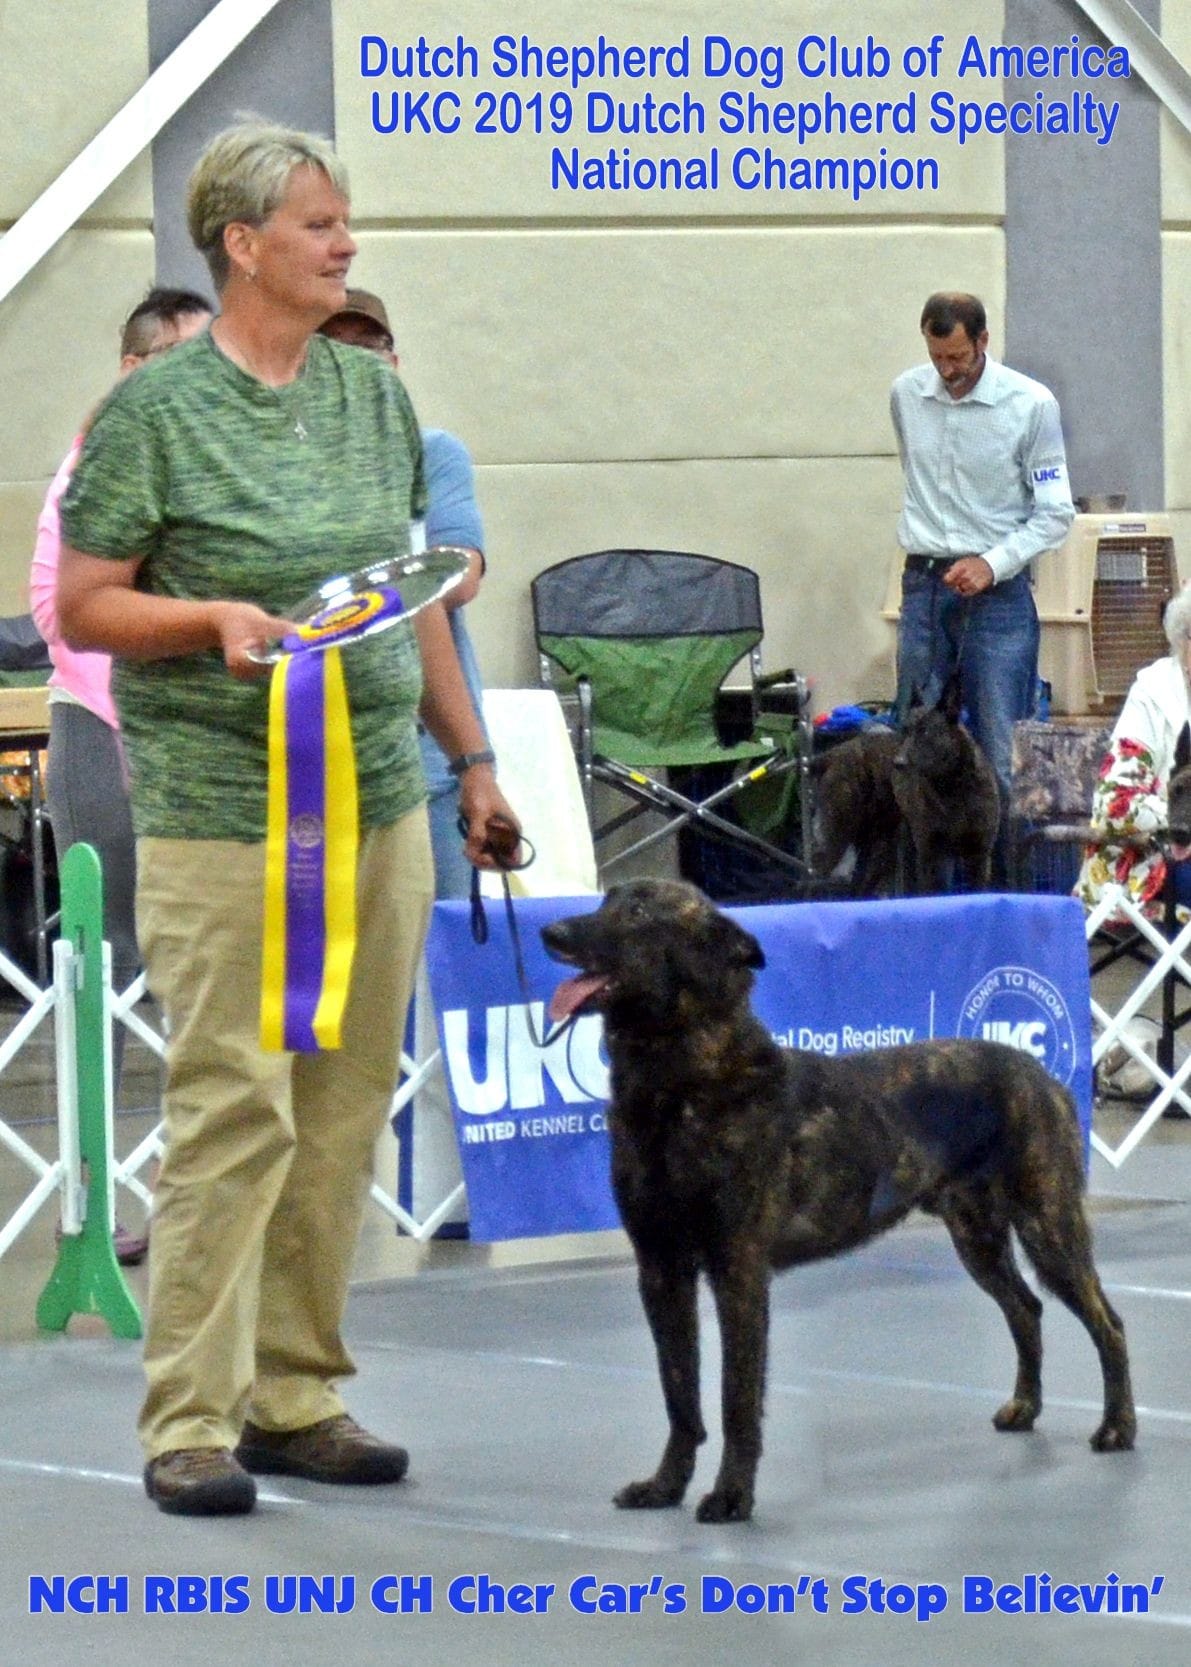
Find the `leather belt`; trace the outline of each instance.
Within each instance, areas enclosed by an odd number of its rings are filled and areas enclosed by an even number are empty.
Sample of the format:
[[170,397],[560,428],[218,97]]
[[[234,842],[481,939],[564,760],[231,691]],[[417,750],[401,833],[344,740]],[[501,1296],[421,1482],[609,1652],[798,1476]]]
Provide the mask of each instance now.
[[937,573],[949,568],[954,562],[965,558],[961,556],[935,556],[918,553],[908,553],[905,558],[905,570],[916,572]]

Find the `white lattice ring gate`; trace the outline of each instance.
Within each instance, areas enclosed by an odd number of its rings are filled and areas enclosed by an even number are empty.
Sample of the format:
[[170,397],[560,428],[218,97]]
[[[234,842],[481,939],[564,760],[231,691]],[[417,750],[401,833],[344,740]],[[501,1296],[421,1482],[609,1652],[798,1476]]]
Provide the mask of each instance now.
[[1171,1074],[1145,1050],[1128,1028],[1129,1022],[1140,1014],[1148,1000],[1160,989],[1168,973],[1174,972],[1191,986],[1191,968],[1186,955],[1191,946],[1191,920],[1171,940],[1144,915],[1121,887],[1108,887],[1100,902],[1087,918],[1086,929],[1089,942],[1108,920],[1126,917],[1154,949],[1155,961],[1113,1015],[1092,996],[1091,1013],[1096,1032],[1092,1055],[1094,1068],[1116,1046],[1123,1048],[1153,1079],[1158,1092],[1122,1141],[1114,1148],[1093,1130],[1092,1147],[1115,1168],[1120,1168],[1172,1103],[1191,1114],[1191,1094],[1187,1087],[1191,1074],[1191,1055]]

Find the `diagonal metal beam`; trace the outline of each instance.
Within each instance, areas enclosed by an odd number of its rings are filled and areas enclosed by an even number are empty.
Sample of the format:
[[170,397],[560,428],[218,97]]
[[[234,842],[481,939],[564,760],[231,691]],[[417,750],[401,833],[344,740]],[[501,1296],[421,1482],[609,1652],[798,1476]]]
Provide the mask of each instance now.
[[281,0],[220,0],[129,100],[25,212],[0,241],[0,303],[142,151],[195,92],[275,7]]
[[1191,134],[1191,74],[1128,0],[1074,0],[1074,4],[1112,45],[1128,49],[1131,70],[1143,81],[1186,131]]

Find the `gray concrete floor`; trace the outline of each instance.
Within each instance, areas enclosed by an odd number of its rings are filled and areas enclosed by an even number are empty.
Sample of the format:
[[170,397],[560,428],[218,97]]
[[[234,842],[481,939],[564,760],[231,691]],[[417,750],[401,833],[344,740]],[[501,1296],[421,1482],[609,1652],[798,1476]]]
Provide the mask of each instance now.
[[[766,1436],[755,1519],[745,1526],[700,1527],[692,1510],[718,1459],[715,1331],[706,1314],[704,1392],[710,1435],[687,1506],[672,1512],[626,1515],[609,1503],[616,1486],[653,1468],[663,1436],[662,1402],[631,1263],[620,1235],[491,1248],[447,1241],[422,1249],[396,1237],[379,1211],[366,1224],[349,1315],[349,1338],[360,1372],[348,1395],[358,1418],[412,1447],[412,1478],[398,1489],[354,1490],[270,1482],[251,1518],[199,1522],[162,1517],[143,1497],[133,1425],[140,1394],[139,1346],[110,1339],[100,1322],[76,1322],[66,1336],[38,1336],[32,1310],[53,1258],[50,1206],[0,1263],[0,1663],[108,1663],[159,1650],[172,1666],[339,1661],[355,1663],[680,1663],[950,1664],[1185,1663],[1191,1649],[1191,1568],[1187,1549],[1191,1467],[1188,1306],[1191,1301],[1191,1123],[1162,1122],[1119,1173],[1096,1157],[1089,1186],[1101,1274],[1128,1327],[1140,1413],[1139,1447],[1132,1455],[1094,1456],[1086,1441],[1098,1418],[1099,1372],[1088,1338],[1063,1308],[1046,1303],[1046,1412],[1031,1436],[998,1436],[988,1420],[1011,1384],[1011,1348],[998,1311],[961,1272],[944,1233],[921,1219],[847,1258],[793,1273],[775,1285]],[[1019,1584],[1028,1573],[1076,1583],[1164,1581],[1146,1616],[963,1613],[965,1576]],[[30,1614],[32,1577],[126,1579],[128,1613]],[[948,1608],[927,1623],[890,1611],[844,1613],[845,1580],[944,1588]],[[805,1594],[792,1614],[703,1611],[703,1592],[798,1583],[825,1581],[826,1614]],[[542,1614],[468,1613],[452,1605],[452,1582],[485,1576],[502,1586],[544,1586]],[[0,1114],[52,1151],[49,1091],[34,1051],[24,1085],[5,1079]],[[279,1614],[268,1607],[271,1578],[304,1575],[333,1580],[341,1613]],[[132,1049],[116,1142],[127,1151],[151,1118],[156,1068]],[[203,1583],[208,1612],[146,1614],[146,1578]],[[370,1599],[374,1581],[403,1576],[424,1582],[425,1613],[383,1614]],[[593,1580],[607,1601],[657,1579],[636,1614],[582,1613],[572,1583]],[[0,1220],[27,1189],[25,1173],[0,1152]],[[250,1604],[242,1613],[210,1613],[218,1581],[241,1576]],[[1116,1141],[1135,1112],[1101,1107],[1096,1125]],[[144,1269],[129,1280],[143,1298]]]

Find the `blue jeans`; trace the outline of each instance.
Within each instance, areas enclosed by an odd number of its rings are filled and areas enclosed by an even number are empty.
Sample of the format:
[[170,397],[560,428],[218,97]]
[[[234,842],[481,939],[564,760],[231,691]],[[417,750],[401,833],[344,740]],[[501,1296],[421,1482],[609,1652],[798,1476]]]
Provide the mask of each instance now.
[[898,642],[898,715],[902,718],[915,688],[928,706],[937,700],[946,679],[959,664],[962,694],[972,732],[991,763],[1000,785],[1003,811],[1010,792],[1013,723],[1031,716],[1035,706],[1040,628],[1028,572],[1021,573],[970,599],[954,596],[938,572],[904,571]]
[[1185,906],[1191,906],[1191,860],[1173,863],[1175,894],[1177,902]]

